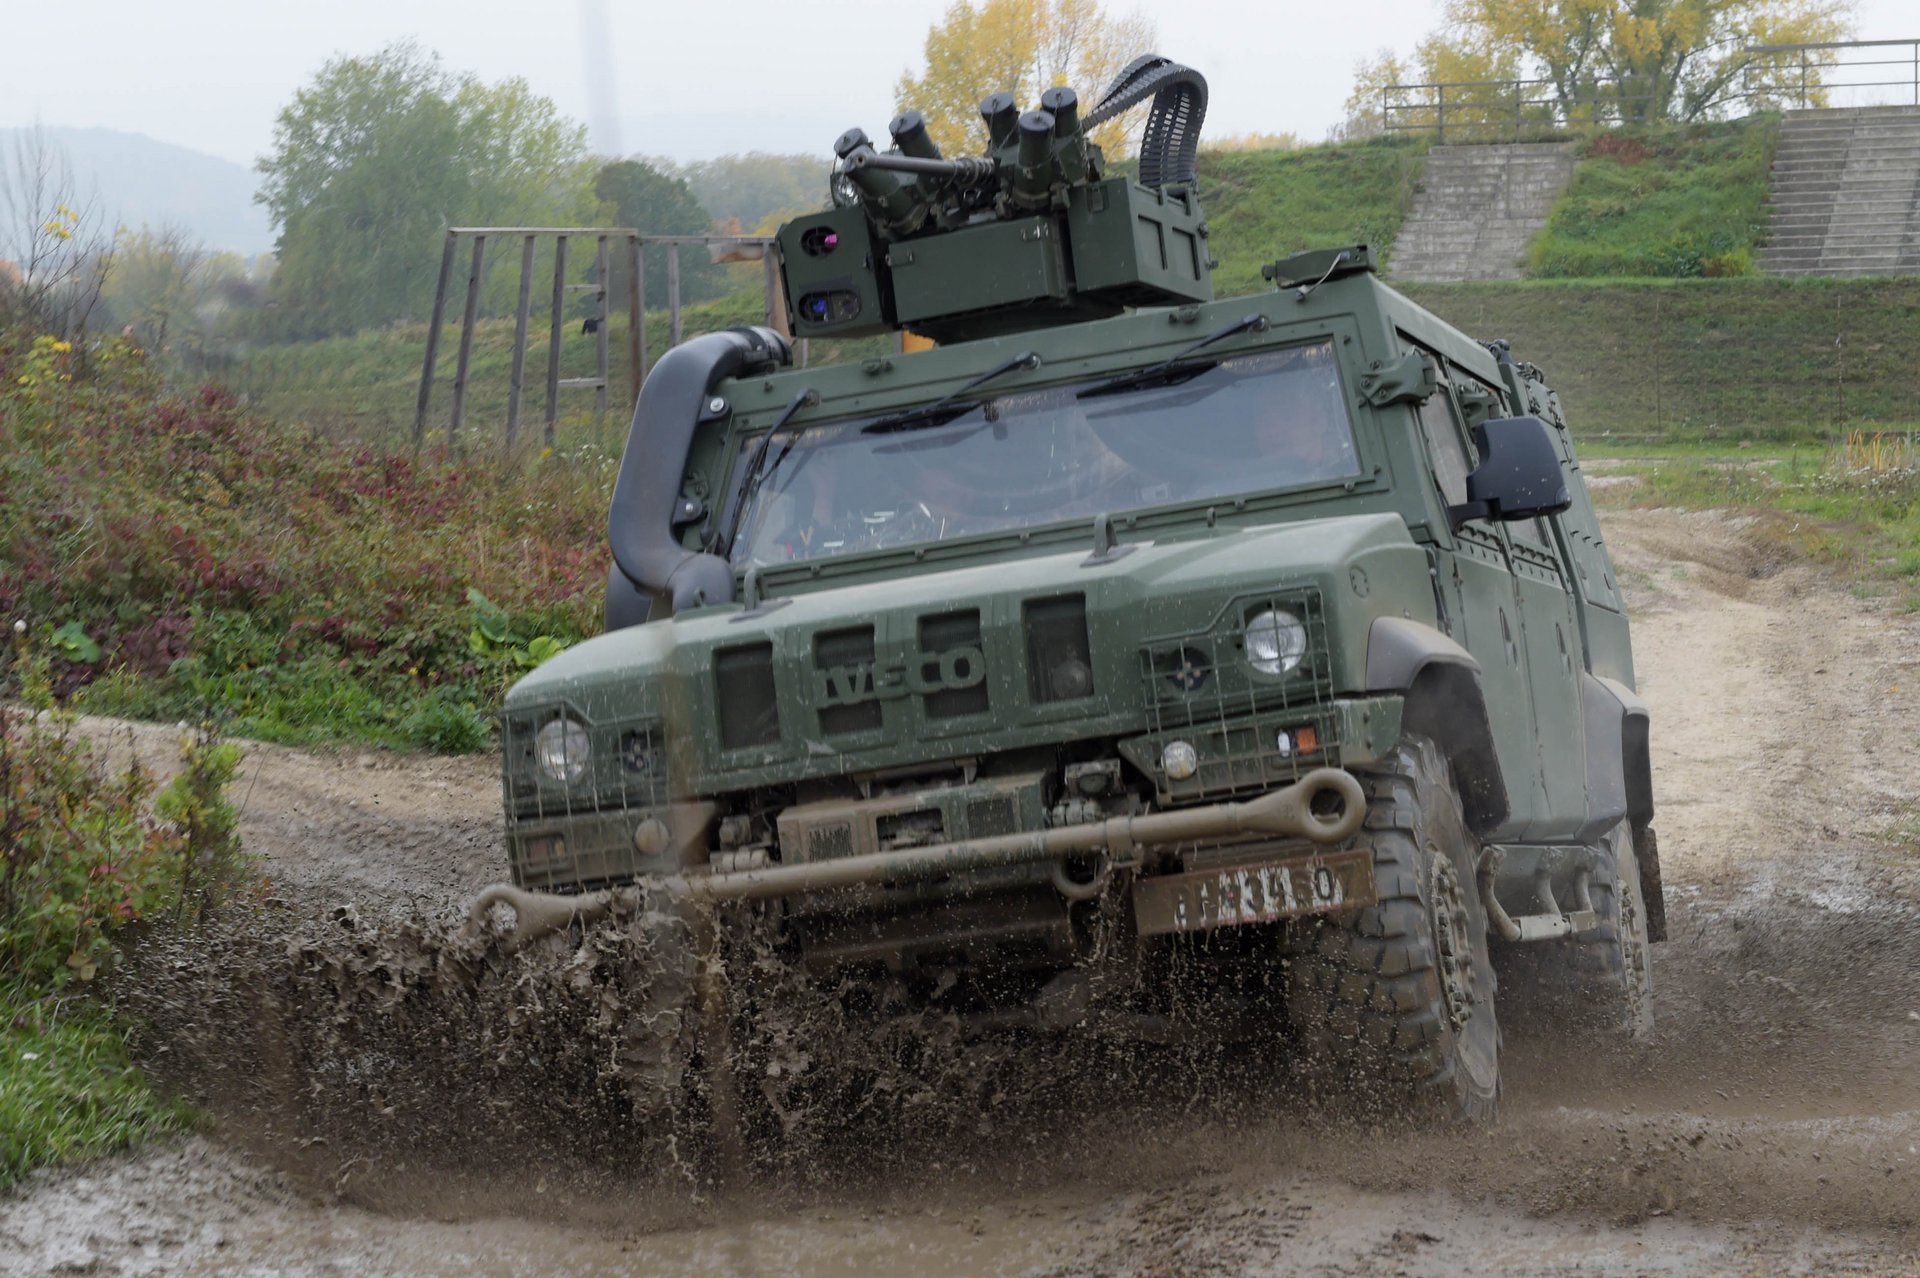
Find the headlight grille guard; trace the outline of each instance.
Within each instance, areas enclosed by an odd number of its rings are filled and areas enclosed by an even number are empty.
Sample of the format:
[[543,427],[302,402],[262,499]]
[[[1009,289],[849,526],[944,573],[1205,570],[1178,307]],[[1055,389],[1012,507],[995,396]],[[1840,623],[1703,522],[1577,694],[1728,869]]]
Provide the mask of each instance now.
[[[1307,585],[1240,594],[1227,601],[1207,624],[1193,630],[1148,638],[1139,647],[1140,670],[1149,730],[1151,772],[1162,795],[1188,800],[1284,784],[1335,756],[1337,720],[1331,712],[1332,676],[1326,613],[1320,591]],[[1297,668],[1277,676],[1254,671],[1245,653],[1245,622],[1269,608],[1283,610],[1300,619],[1307,636],[1305,652]],[[1175,782],[1161,771],[1158,753],[1165,740],[1184,739],[1195,747],[1200,766],[1194,777]],[[1303,749],[1300,728],[1312,730]]]
[[[517,818],[547,819],[591,812],[620,812],[663,807],[669,799],[664,727],[657,717],[643,716],[597,721],[567,701],[505,711],[501,726],[504,800],[507,811]],[[591,749],[585,773],[570,785],[553,781],[537,768],[534,738],[542,727],[563,715],[585,726]]]

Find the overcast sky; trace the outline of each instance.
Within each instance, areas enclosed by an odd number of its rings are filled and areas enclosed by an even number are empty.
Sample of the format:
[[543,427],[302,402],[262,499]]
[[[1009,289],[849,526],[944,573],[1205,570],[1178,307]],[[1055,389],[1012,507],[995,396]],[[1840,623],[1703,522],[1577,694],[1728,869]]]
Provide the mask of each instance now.
[[[6,15],[0,87],[0,125],[100,126],[136,132],[249,164],[269,146],[275,114],[332,54],[369,52],[407,36],[442,54],[449,66],[492,80],[521,75],[569,115],[593,124],[596,149],[690,159],[750,150],[827,152],[835,135],[855,123],[881,137],[898,75],[917,63],[926,31],[951,0],[723,0],[719,4],[649,0],[138,0],[3,1]],[[1407,50],[1436,22],[1437,0],[1108,0],[1109,11],[1138,10],[1158,24],[1160,52],[1202,70],[1211,86],[1208,134],[1292,131],[1316,141],[1340,118],[1355,62],[1384,45]],[[1857,39],[1920,38],[1920,5],[1913,0],[1859,0]],[[614,112],[603,116],[589,91],[590,10],[603,3]]]

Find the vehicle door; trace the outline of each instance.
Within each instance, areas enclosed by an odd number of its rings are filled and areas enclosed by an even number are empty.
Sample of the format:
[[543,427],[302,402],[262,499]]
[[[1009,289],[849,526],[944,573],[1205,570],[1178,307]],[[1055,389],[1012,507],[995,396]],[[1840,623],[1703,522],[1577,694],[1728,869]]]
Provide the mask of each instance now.
[[[1510,816],[1497,837],[1517,840],[1547,815],[1544,773],[1537,753],[1519,598],[1505,534],[1499,524],[1484,520],[1467,520],[1455,531],[1436,530],[1431,553],[1441,628],[1477,659],[1496,752],[1508,790]],[[1439,391],[1417,406],[1417,418],[1430,463],[1430,475],[1447,507],[1466,501],[1466,478],[1477,463],[1457,396],[1455,378],[1440,355],[1408,342],[1408,351],[1419,350],[1441,371]]]
[[1570,574],[1562,560],[1548,517],[1538,517],[1506,524],[1536,731],[1547,809],[1528,831],[1527,838],[1550,842],[1574,837],[1585,823],[1587,814],[1584,714],[1580,678],[1585,669]]

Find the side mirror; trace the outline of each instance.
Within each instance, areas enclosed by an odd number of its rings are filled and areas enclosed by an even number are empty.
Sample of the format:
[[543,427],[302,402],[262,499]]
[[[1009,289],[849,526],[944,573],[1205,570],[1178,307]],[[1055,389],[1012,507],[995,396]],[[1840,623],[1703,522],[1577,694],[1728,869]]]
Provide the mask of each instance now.
[[1467,478],[1467,502],[1448,508],[1453,528],[1470,519],[1517,521],[1561,512],[1571,505],[1570,494],[1549,426],[1535,415],[1488,420],[1473,427],[1480,464]]

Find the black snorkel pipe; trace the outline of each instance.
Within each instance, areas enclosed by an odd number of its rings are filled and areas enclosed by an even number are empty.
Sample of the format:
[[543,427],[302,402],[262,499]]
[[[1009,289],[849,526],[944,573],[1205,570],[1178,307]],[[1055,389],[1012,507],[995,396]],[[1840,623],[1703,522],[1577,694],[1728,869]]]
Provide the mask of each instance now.
[[686,549],[674,532],[674,515],[691,442],[715,388],[725,379],[789,364],[792,355],[786,338],[768,327],[739,327],[695,338],[667,351],[649,373],[636,406],[610,506],[608,533],[615,568],[608,592],[607,628],[611,630],[646,620],[645,599],[632,598],[635,591],[667,603],[672,613],[697,605],[730,602],[734,596],[733,567],[722,556]]

